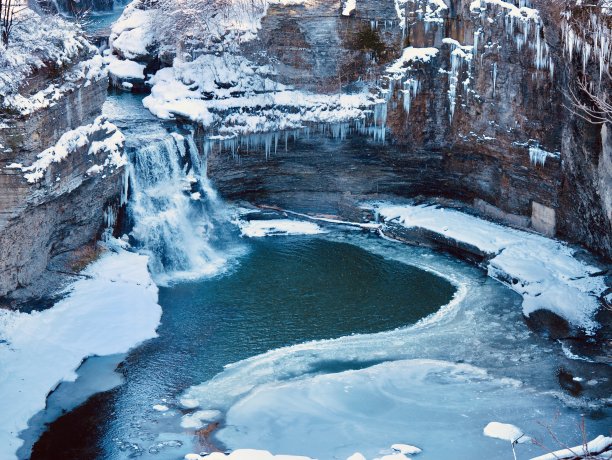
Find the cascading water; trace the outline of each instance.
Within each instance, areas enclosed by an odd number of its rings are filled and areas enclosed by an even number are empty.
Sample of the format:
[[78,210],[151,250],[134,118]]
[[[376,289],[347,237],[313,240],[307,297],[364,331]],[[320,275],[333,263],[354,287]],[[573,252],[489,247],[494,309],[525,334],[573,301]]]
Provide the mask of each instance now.
[[147,143],[130,153],[130,199],[128,205],[128,214],[133,224],[130,236],[136,247],[150,256],[149,268],[158,283],[163,285],[176,280],[192,279],[217,273],[226,265],[228,252],[219,229],[229,220],[228,210],[219,199],[206,176],[206,163],[202,161],[192,135],[172,133],[154,142]]

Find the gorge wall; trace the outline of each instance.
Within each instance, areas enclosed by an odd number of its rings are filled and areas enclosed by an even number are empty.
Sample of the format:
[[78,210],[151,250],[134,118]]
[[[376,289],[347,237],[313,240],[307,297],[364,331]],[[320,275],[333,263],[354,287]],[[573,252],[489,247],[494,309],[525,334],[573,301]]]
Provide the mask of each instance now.
[[20,85],[17,93],[6,98],[4,107],[0,112],[0,237],[0,298],[9,305],[21,299],[53,293],[61,286],[62,273],[77,272],[81,247],[95,242],[105,224],[105,209],[119,202],[124,179],[121,156],[123,137],[113,125],[98,117],[106,96],[108,80],[99,58],[84,51],[56,75],[51,64],[34,73]]
[[[386,124],[390,134],[383,145],[363,137],[340,142],[311,128],[310,140],[302,138],[269,156],[255,149],[231,155],[227,149],[212,149],[209,159],[209,174],[222,193],[231,198],[246,198],[262,203],[339,213],[343,202],[389,195],[403,196],[426,195],[457,198],[472,204],[477,210],[496,219],[581,244],[607,258],[612,257],[612,175],[610,127],[590,123],[566,108],[568,91],[581,74],[598,74],[596,59],[583,63],[577,52],[569,58],[559,11],[546,2],[533,2],[540,14],[537,21],[529,17],[531,9],[508,8],[498,2],[445,0],[443,9],[434,0],[411,0],[405,3],[406,30],[398,26],[394,0],[358,0],[356,10],[348,17],[340,15],[340,5],[314,1],[289,8],[271,6],[261,25],[260,42],[250,45],[250,50],[266,50],[281,82],[316,91],[351,91],[351,86],[368,80],[383,87],[388,97]],[[416,58],[402,67],[402,76],[385,78],[384,67],[402,54],[402,47],[438,50],[429,60]]]

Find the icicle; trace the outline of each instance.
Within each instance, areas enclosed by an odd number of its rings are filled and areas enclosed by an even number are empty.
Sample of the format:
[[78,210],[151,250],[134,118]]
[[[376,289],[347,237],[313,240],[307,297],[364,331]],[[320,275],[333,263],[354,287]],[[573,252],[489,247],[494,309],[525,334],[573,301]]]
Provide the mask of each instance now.
[[492,70],[493,84],[493,97],[497,96],[496,95],[496,89],[497,71],[497,62],[495,62],[494,61]]

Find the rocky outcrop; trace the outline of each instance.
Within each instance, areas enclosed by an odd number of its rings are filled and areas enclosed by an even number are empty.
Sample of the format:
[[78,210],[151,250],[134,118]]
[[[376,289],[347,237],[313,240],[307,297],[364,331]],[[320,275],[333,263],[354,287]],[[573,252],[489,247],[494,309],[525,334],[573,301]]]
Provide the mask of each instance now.
[[[7,108],[0,114],[0,143],[2,150],[0,157],[0,296],[6,301],[52,293],[58,288],[58,278],[49,274],[48,268],[55,263],[54,270],[70,272],[72,261],[67,255],[94,240],[105,225],[105,209],[114,203],[118,203],[123,185],[122,150],[123,137],[114,126],[97,116],[106,97],[108,79],[103,71],[85,73],[68,85],[60,76],[59,81],[42,70],[29,80],[29,87],[21,87],[23,107]],[[86,57],[74,63],[75,67],[83,64]],[[40,99],[42,93],[49,94],[47,98]],[[45,92],[50,86],[57,90]],[[31,94],[38,95],[36,99],[30,99]],[[61,258],[65,263],[56,264]]]

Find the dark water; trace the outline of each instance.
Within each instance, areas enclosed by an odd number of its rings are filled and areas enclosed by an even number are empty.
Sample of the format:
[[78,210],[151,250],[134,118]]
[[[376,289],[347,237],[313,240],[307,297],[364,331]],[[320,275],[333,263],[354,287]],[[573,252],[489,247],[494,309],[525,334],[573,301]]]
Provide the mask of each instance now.
[[[358,333],[373,333],[414,323],[450,301],[455,288],[446,280],[406,264],[386,259],[353,245],[316,238],[294,237],[278,237],[244,241],[249,251],[228,274],[211,279],[160,289],[160,302],[164,311],[158,339],[151,340],[130,353],[121,369],[127,383],[112,391],[94,396],[89,402],[56,420],[35,446],[32,459],[117,459],[140,454],[139,448],[147,450],[160,432],[177,432],[177,426],[164,426],[164,420],[152,411],[152,405],[167,400],[169,405],[188,387],[208,380],[221,371],[224,365],[279,347],[315,339],[324,339]],[[338,371],[344,369],[341,364],[334,363]]]

